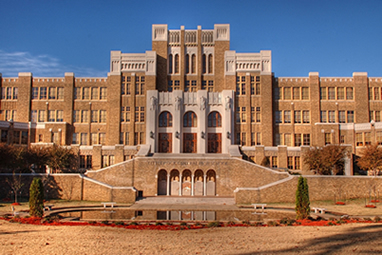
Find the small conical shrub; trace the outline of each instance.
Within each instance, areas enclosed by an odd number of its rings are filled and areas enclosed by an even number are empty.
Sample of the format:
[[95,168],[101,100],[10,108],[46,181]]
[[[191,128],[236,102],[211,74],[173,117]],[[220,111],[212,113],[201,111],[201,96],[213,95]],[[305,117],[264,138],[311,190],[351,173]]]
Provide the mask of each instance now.
[[30,211],[30,215],[36,217],[42,217],[43,215],[43,210],[44,204],[43,206],[44,195],[44,191],[43,184],[40,178],[34,178],[31,184],[30,189],[29,203]]
[[310,207],[309,192],[308,188],[307,179],[300,176],[298,180],[298,184],[296,194],[296,209],[295,207],[296,213],[296,219],[305,219],[309,217],[310,213]]

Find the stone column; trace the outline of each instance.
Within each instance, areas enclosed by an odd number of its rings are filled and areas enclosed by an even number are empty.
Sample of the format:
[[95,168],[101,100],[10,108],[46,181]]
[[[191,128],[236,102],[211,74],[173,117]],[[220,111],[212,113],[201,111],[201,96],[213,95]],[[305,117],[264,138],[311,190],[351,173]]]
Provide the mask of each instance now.
[[166,220],[169,220],[170,219],[169,215],[169,211],[166,211]]
[[194,174],[192,174],[191,177],[191,196],[194,196]]
[[179,196],[182,196],[182,175],[180,172],[179,177]]
[[167,173],[167,188],[166,195],[169,196],[170,194],[170,173]]
[[203,196],[206,196],[206,182],[207,176],[208,175],[204,174],[203,189]]

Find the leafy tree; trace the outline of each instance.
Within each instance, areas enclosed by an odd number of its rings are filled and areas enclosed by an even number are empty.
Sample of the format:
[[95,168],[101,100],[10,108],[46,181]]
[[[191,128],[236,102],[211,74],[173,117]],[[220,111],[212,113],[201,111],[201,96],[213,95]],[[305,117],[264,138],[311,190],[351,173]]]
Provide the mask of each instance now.
[[374,143],[376,144],[369,145],[364,148],[361,152],[360,155],[361,157],[357,160],[357,164],[360,168],[365,170],[369,172],[369,175],[374,175],[375,177],[382,168],[382,149],[378,147],[378,143]]
[[[49,156],[49,149],[46,147],[41,147],[36,146],[29,148],[28,152],[26,155],[25,160],[31,172],[36,172],[34,171],[41,172],[45,172],[45,166],[47,163]],[[33,170],[32,166],[34,166]]]
[[270,167],[270,162],[269,157],[264,157],[263,160],[262,160],[260,165],[266,167]]
[[49,148],[49,150],[47,164],[53,171],[54,172],[70,172],[76,169],[77,169],[77,162],[78,156],[70,149],[69,149],[55,145],[54,146]]
[[328,145],[322,148],[317,148],[313,147],[307,152],[305,154],[303,159],[305,164],[309,167],[310,170],[315,170],[318,174],[325,175],[334,175],[343,174],[345,162],[345,158],[347,154],[346,147],[341,146],[337,145]]
[[309,217],[310,213],[310,208],[309,191],[307,181],[307,179],[301,176],[300,176],[298,180],[298,184],[296,192],[296,208],[295,206],[296,214],[296,219],[305,219]]
[[30,209],[30,215],[36,217],[42,217],[43,215],[43,210],[44,204],[43,206],[44,194],[44,190],[42,180],[39,178],[34,178],[31,184],[30,189],[29,205]]

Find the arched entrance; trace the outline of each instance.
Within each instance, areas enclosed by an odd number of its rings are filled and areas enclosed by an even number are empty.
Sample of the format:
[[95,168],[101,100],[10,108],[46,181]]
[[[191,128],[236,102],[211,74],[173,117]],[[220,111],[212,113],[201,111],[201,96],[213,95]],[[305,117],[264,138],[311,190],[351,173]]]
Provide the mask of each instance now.
[[179,171],[175,169],[171,171],[170,178],[171,183],[170,188],[170,195],[173,196],[178,196],[179,194],[180,183],[179,180]]
[[206,189],[206,195],[209,196],[215,196],[216,194],[216,175],[215,171],[210,169],[210,170],[207,171]]
[[158,190],[157,194],[160,195],[167,195],[167,171],[163,169],[158,172]]
[[204,182],[203,178],[204,180],[203,172],[202,170],[198,170],[195,172],[194,181],[194,196],[203,196]]
[[189,170],[184,170],[182,174],[182,195],[185,196],[191,196],[191,171]]

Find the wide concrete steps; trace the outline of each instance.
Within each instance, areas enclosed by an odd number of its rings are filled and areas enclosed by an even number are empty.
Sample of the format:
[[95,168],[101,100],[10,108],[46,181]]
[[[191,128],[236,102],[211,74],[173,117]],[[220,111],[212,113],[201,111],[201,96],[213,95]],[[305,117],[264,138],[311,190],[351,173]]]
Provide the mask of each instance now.
[[175,204],[177,205],[186,204],[211,205],[235,205],[235,199],[232,197],[183,197],[163,196],[158,196],[154,197],[145,197],[140,199],[136,201],[136,204],[168,204],[166,205]]

